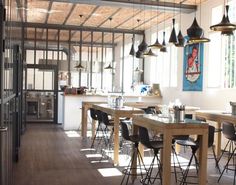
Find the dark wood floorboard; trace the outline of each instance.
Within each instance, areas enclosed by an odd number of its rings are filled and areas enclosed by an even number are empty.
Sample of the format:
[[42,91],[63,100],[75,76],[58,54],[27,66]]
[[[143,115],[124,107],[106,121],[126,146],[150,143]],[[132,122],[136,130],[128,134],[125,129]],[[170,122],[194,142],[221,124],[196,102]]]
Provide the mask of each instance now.
[[[22,138],[20,153],[20,159],[18,163],[14,165],[13,181],[13,185],[119,185],[123,176],[103,177],[98,171],[98,169],[109,169],[114,167],[111,162],[103,163],[92,163],[90,162],[96,158],[89,159],[85,155],[91,153],[91,151],[81,151],[81,149],[89,148],[90,144],[90,138],[86,141],[82,140],[81,137],[68,137],[67,135],[59,126],[50,124],[29,124],[25,133]],[[226,174],[222,179],[220,184],[217,181],[219,174],[215,168],[214,163],[209,160],[208,184],[212,185],[219,184],[229,185],[233,184],[233,173]],[[133,184],[141,184],[138,180]],[[117,170],[122,170],[122,167]]]

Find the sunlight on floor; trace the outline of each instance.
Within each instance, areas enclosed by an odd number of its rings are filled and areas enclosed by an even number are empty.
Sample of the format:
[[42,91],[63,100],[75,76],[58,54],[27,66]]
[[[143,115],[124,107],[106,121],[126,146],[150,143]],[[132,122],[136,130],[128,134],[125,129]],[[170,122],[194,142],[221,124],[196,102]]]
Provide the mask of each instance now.
[[116,168],[105,168],[101,169],[98,169],[99,173],[104,177],[120,176],[122,176],[122,173]]
[[66,133],[67,137],[72,138],[76,138],[80,137],[80,134],[76,131],[65,131],[65,135]]

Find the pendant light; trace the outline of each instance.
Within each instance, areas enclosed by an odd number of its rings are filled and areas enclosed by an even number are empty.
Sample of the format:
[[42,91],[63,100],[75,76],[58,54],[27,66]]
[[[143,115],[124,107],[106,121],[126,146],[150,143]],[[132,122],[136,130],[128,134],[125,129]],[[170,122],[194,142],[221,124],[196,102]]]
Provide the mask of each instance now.
[[[166,44],[165,39],[165,32],[164,30],[163,32],[163,37],[162,48],[159,50],[162,52],[167,52]],[[165,31],[165,0],[164,1],[164,29]]]
[[[135,56],[137,56],[135,57],[140,59],[143,58],[143,52],[141,52],[138,46],[138,51],[137,51]],[[137,20],[138,24],[138,28],[140,25],[140,21],[142,20],[138,19]]]
[[[84,69],[84,65],[83,67],[82,64],[81,58],[83,57],[80,57],[80,61],[79,64],[74,67],[75,68],[80,70]],[[81,20],[83,16],[82,14],[79,15],[80,18],[80,22],[83,22]],[[81,41],[80,40],[80,42],[81,42]],[[80,47],[81,47],[81,46],[80,45]],[[81,53],[80,54],[81,56]]]
[[[199,26],[197,21],[196,18],[196,13],[195,11],[195,15],[192,25],[187,30],[187,34],[189,38],[188,43],[189,44],[201,43],[206,42],[210,42],[210,39],[204,37],[204,33],[203,29]],[[200,20],[201,18],[201,0],[200,1]],[[195,6],[196,4],[196,0],[195,1]]]
[[[134,40],[135,42],[134,38],[135,40],[135,34],[133,33],[132,42],[131,48],[129,54],[130,55],[135,56],[136,53],[134,47]],[[134,32],[134,20],[132,20],[133,28],[133,32]],[[134,1],[133,3],[133,18],[134,16]]]
[[167,52],[167,49],[165,39],[165,31],[163,31],[163,37],[162,48],[159,50],[162,52]]
[[137,67],[134,71],[134,72],[139,73],[143,73],[143,70],[139,69],[139,67]]
[[181,5],[182,2],[180,2],[180,8],[179,6],[180,12],[179,11],[180,17],[179,19],[180,23],[180,27],[179,32],[177,37],[178,41],[179,42],[174,45],[177,47],[184,47],[186,44],[186,40],[183,36],[181,30],[182,21],[181,20],[181,8],[182,10]]
[[[146,57],[156,57],[157,56],[154,52],[153,54],[152,48],[150,48],[145,52],[144,52],[143,56]],[[151,26],[150,28],[150,32],[152,32]],[[152,10],[151,12],[151,18],[152,16]],[[150,41],[151,39],[151,33],[150,35]],[[145,16],[144,15],[144,17],[145,17]]]
[[[109,65],[106,67],[103,68],[106,69],[112,70],[113,68],[110,62]],[[111,25],[112,17],[109,17],[110,25],[110,33],[112,36]],[[105,57],[106,59],[107,52],[105,47]],[[111,39],[112,41],[112,37],[111,35]],[[113,46],[112,45],[112,47],[113,47]]]
[[169,43],[177,44],[178,43],[178,39],[176,35],[175,26],[175,18],[173,18],[172,21],[172,26],[173,26],[169,40]]
[[129,55],[135,56],[135,52],[136,54],[134,47],[134,36],[133,34],[132,42],[131,51],[130,49]]
[[225,8],[223,17],[220,23],[215,25],[210,26],[210,29],[214,31],[220,31],[222,35],[226,35],[228,36],[233,35],[233,31],[236,30],[236,25],[231,23],[230,24],[228,13],[229,9],[229,5],[225,5],[225,0],[224,3]]
[[[158,36],[158,15],[157,18],[157,23],[156,21],[157,27],[157,32],[156,30],[157,34],[155,43],[149,46],[149,48],[154,49],[161,49],[162,47],[163,46],[159,43]],[[158,6],[157,8],[157,15],[158,13]]]
[[[174,17],[172,20],[172,27],[173,25],[171,33],[169,40],[169,43],[177,44],[178,43],[178,39],[176,35],[175,24],[175,19]],[[174,16],[175,18],[175,0],[174,3],[174,12],[173,10],[174,14]]]
[[84,68],[81,63],[81,60],[80,63],[73,68],[79,69],[82,70],[80,69],[84,69]]

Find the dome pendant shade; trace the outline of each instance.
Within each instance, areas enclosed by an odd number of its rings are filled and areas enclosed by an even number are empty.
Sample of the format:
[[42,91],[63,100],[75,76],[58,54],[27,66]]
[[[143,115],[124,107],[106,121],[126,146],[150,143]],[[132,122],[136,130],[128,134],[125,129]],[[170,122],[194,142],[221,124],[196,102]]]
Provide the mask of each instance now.
[[78,65],[73,68],[80,69],[84,69],[84,68],[81,63],[80,61],[79,65]]
[[175,19],[172,19],[173,26],[171,34],[169,39],[169,43],[173,43],[174,44],[178,43],[178,39],[176,35],[175,26]]
[[146,42],[145,35],[144,33],[143,39],[141,43],[138,47],[138,50],[141,52],[145,52],[146,51],[148,47],[147,43]]
[[161,49],[163,46],[159,43],[158,39],[158,35],[156,41],[153,45],[148,46],[151,48],[154,49]]
[[150,50],[142,55],[145,57],[150,56],[154,57],[158,56],[156,54],[152,52],[152,49],[148,49]]
[[132,43],[131,49],[129,53],[129,55],[135,56],[134,44]]
[[103,69],[113,69],[113,68],[110,63],[108,66]]
[[177,47],[184,47],[186,45],[186,41],[182,34],[181,30],[180,30],[177,37],[178,39],[178,43],[174,45]]
[[226,15],[223,15],[223,17],[220,23],[212,26],[210,26],[210,29],[214,31],[218,31],[222,32],[223,35],[232,35],[234,30],[236,30],[236,25],[231,23],[230,23],[228,15],[229,5],[226,5]]
[[162,52],[167,52],[166,44],[165,39],[165,32],[163,32],[163,37],[162,48],[159,50]]
[[136,53],[136,58],[141,58],[139,59],[143,58],[143,53],[138,50]]
[[201,38],[203,34],[203,29],[199,26],[197,22],[196,17],[195,17],[193,22],[191,26],[187,29],[187,34],[190,39],[193,38]]

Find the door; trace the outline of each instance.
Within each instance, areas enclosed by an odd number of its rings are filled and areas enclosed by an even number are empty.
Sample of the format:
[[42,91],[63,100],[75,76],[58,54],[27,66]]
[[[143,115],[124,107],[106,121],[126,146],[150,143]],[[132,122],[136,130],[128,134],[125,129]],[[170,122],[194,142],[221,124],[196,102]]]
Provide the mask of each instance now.
[[58,91],[58,80],[57,78],[58,70],[56,65],[40,65],[28,64],[26,70],[26,86],[27,90],[26,97],[26,120],[28,123],[31,122],[44,122],[57,123]]

